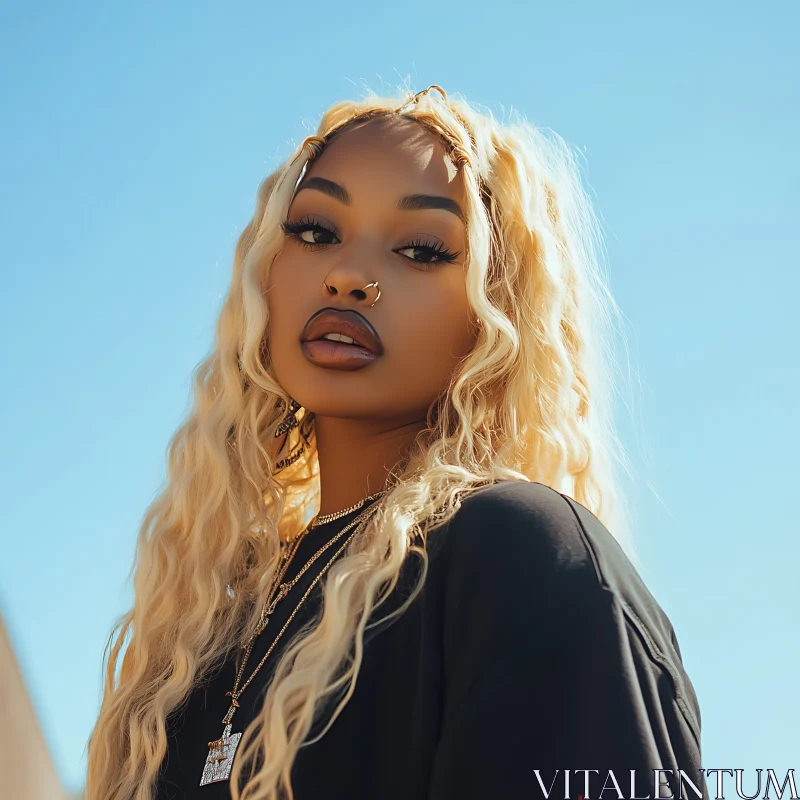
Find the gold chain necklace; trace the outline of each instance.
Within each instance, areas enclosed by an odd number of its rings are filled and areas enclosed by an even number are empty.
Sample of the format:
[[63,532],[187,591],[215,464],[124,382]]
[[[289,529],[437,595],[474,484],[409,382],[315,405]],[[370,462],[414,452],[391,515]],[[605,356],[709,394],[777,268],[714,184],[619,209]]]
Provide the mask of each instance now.
[[[308,561],[291,582],[281,585],[276,597],[273,593],[276,583],[281,581],[302,540],[311,528],[342,517],[356,510],[372,499],[384,494],[387,490],[382,490],[363,499],[349,508],[323,516],[317,516],[298,537],[292,540],[286,560],[279,565],[278,576],[273,582],[268,592],[268,598],[261,616],[259,625],[253,638],[261,633],[269,620],[269,616],[273,613],[275,606],[299,580],[305,572],[321,554],[336,542],[350,527],[349,525],[344,528],[318,550],[312,558]],[[241,647],[246,647],[246,641]],[[273,600],[268,599],[272,596]]]
[[371,499],[378,497],[385,493],[388,490],[382,490],[365,498],[353,505],[345,509],[325,515],[317,515],[312,521],[308,527],[313,528],[326,523],[340,518],[358,509]]
[[[229,778],[233,761],[242,733],[232,733],[232,719],[239,704],[238,699],[264,664],[286,629],[312,590],[340,554],[362,527],[361,523],[366,521],[375,509],[374,505],[365,510],[343,528],[327,545],[320,549],[289,584],[281,584],[277,597],[268,601],[262,613],[258,629],[243,646],[245,653],[232,690],[225,695],[232,697],[232,704],[222,721],[225,727],[221,738],[208,743],[209,751],[199,786]],[[258,665],[243,686],[239,689],[239,684],[252,649],[254,640],[266,626],[276,605],[287,593],[300,577],[325,549],[336,541],[345,533],[354,528],[355,529],[318,574],[306,591]],[[281,567],[278,575],[271,585],[268,598],[285,574],[289,564],[297,550],[302,537],[298,537]]]

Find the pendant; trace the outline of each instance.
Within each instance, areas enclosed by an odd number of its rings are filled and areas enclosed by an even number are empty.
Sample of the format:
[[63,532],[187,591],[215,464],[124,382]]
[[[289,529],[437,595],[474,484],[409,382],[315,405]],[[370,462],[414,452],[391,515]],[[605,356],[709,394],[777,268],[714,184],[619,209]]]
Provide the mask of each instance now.
[[231,734],[232,725],[229,723],[225,725],[224,731],[220,739],[209,743],[209,752],[200,783],[201,786],[214,782],[225,780],[229,778],[235,753],[242,735],[242,732]]

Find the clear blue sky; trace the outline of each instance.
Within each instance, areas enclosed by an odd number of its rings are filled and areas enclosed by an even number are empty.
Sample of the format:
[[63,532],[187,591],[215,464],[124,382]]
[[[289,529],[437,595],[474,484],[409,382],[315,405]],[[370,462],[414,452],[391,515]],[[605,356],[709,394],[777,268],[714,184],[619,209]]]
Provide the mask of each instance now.
[[252,214],[258,182],[315,126],[322,111],[334,101],[394,87],[407,75],[416,91],[434,82],[503,114],[513,108],[541,126],[553,128],[586,154],[588,181],[607,233],[612,289],[628,319],[632,393],[619,415],[621,432],[633,460],[638,483],[625,483],[636,511],[635,528],[651,589],[673,621],[703,713],[704,767],[800,769],[798,666],[798,398],[799,97],[797,33],[800,17],[795,3],[490,3],[315,4],[265,3],[60,3],[25,0],[0,5],[2,292],[2,470],[0,604],[58,768],[69,788],[82,784],[85,743],[99,707],[101,653],[110,627],[133,599],[126,581],[140,519],[162,479],[167,441],[187,410],[191,371],[207,352],[228,278],[236,238]]

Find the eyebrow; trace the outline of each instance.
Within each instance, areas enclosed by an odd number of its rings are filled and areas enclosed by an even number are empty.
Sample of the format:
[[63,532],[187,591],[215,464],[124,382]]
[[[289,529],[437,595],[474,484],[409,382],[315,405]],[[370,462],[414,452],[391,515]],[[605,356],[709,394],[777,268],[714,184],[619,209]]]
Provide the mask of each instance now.
[[[415,210],[440,209],[448,211],[454,214],[464,221],[464,214],[458,203],[450,197],[422,194],[414,194],[400,197],[396,204],[397,210]],[[313,189],[321,192],[346,205],[352,205],[352,199],[346,188],[335,182],[321,177],[311,177],[304,181],[296,191],[295,196],[304,189]]]

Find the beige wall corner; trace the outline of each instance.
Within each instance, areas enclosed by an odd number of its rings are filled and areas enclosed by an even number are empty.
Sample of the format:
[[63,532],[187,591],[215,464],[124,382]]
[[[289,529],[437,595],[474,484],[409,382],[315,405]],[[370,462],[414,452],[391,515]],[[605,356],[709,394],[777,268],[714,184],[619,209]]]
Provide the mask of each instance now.
[[0,614],[0,798],[27,800],[74,800],[72,796],[63,789],[50,756],[5,626]]

